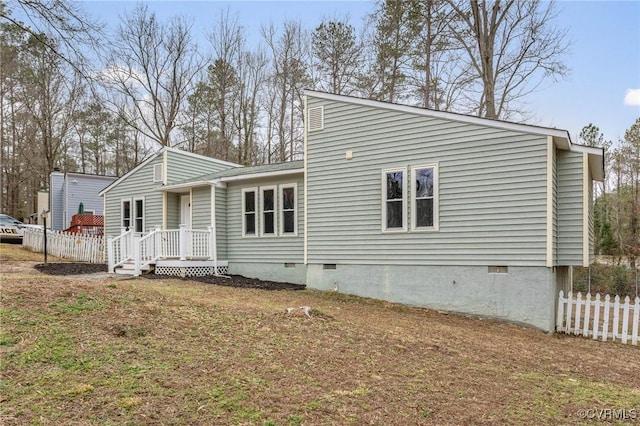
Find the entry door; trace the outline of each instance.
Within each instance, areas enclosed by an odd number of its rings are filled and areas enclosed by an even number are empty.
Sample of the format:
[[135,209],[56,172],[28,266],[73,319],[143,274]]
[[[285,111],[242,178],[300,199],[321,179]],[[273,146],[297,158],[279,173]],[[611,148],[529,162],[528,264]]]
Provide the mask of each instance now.
[[190,195],[181,195],[180,199],[181,201],[180,220],[180,224],[185,224],[188,230],[191,228],[191,212]]

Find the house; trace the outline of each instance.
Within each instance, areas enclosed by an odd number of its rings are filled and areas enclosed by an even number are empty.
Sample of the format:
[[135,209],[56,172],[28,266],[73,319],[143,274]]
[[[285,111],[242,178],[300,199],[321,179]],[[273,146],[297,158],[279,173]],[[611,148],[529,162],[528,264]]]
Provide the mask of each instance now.
[[[401,303],[492,317],[529,324],[547,331],[553,330],[558,291],[568,285],[572,267],[590,265],[593,255],[592,182],[604,179],[603,150],[573,144],[564,130],[506,122],[306,90],[304,161],[252,167],[244,167],[198,157],[204,173],[196,176],[195,155],[166,149],[103,191],[107,215],[107,234],[118,235],[119,227],[136,227],[110,240],[110,269],[133,261],[136,274],[144,265],[155,265],[157,274],[190,275],[221,272],[306,284],[310,288],[335,291]],[[135,235],[154,227],[153,232]],[[191,175],[183,173],[186,163]]]
[[64,230],[70,227],[73,215],[79,213],[80,205],[82,202],[82,209],[85,214],[103,215],[103,201],[99,193],[103,189],[108,185],[116,180],[116,177],[71,172],[63,173],[57,170],[50,174],[49,181],[49,205],[50,217],[49,222],[53,230]]

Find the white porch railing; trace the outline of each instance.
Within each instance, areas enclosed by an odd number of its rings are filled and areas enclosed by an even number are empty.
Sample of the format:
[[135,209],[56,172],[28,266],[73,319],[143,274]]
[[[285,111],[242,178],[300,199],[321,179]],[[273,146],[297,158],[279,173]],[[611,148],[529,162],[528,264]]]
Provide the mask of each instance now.
[[108,268],[109,272],[113,272],[116,267],[121,265],[133,258],[132,255],[134,251],[133,244],[133,236],[134,234],[132,230],[127,231],[123,229],[121,235],[115,238],[109,237],[107,240],[107,254]]
[[134,274],[139,275],[143,267],[155,262],[160,259],[177,259],[181,260],[194,259],[216,260],[214,227],[210,227],[206,230],[187,229],[185,225],[181,225],[180,229],[166,230],[156,229],[142,235],[136,235],[130,231],[125,232],[116,238],[109,238],[107,242],[108,246],[108,257],[109,271],[114,272],[115,268],[130,260],[135,263]]
[[581,335],[595,339],[599,338],[603,341],[610,339],[614,340],[618,339],[625,344],[629,342],[633,345],[638,345],[640,322],[640,297],[636,297],[633,304],[628,295],[622,302],[619,296],[612,298],[606,294],[603,300],[599,293],[594,298],[588,293],[584,299],[580,292],[574,297],[571,291],[564,298],[564,291],[559,292],[556,328],[557,332],[563,332],[567,334]]

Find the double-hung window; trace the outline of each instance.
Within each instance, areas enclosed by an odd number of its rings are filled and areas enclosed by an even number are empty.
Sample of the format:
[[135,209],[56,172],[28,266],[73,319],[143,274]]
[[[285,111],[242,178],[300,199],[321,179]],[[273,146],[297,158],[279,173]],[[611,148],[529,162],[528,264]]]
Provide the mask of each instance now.
[[382,227],[383,231],[405,231],[407,228],[406,224],[407,210],[407,202],[406,173],[405,169],[393,169],[382,171],[382,200],[383,204],[382,213]]
[[437,165],[426,165],[424,166],[415,166],[411,168],[412,183],[411,194],[411,198],[412,230],[436,230],[438,226],[437,203]]
[[126,200],[122,200],[121,205],[121,226],[127,230],[131,227],[131,201],[132,200],[128,199]]
[[243,236],[256,236],[256,224],[257,192],[256,188],[246,188],[242,190],[242,213],[243,211],[242,222]]
[[134,232],[139,233],[144,233],[144,198],[139,198],[134,200]]
[[[409,228],[407,218],[410,217],[410,231],[431,231],[438,230],[438,164],[428,164],[396,169],[382,170],[382,232],[405,231]],[[406,179],[408,170],[410,174],[410,186]]]
[[280,227],[282,235],[289,235],[293,236],[297,235],[297,212],[296,208],[297,192],[297,188],[295,184],[289,184],[285,185],[280,185],[280,218],[281,222]]
[[262,220],[261,235],[269,235],[276,236],[276,187],[261,187],[261,198]]

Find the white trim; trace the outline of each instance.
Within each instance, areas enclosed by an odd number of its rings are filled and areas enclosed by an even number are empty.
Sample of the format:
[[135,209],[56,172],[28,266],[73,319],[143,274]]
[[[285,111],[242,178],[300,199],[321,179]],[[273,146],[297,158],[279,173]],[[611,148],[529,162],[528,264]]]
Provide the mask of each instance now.
[[[304,125],[303,136],[303,186],[304,190],[303,209],[303,264],[308,265],[308,187],[308,179],[306,171],[308,166],[308,133]],[[303,121],[306,122],[308,102],[307,96],[303,94]]]
[[[381,231],[384,233],[391,233],[406,232],[408,228],[407,223],[407,171],[406,167],[402,167],[398,168],[390,168],[381,170],[381,222]],[[403,181],[402,184],[402,227],[398,228],[387,228],[387,201],[386,197],[387,191],[387,173],[401,172]]]
[[[439,230],[439,193],[438,188],[439,186],[438,163],[432,163],[428,164],[423,164],[411,166],[410,170],[411,180],[411,192],[410,196],[411,208],[411,231],[416,232],[431,232]],[[433,169],[433,181],[434,185],[433,192],[433,226],[429,227],[417,227],[416,224],[416,195],[416,170],[423,169],[427,169],[429,168]]]
[[[216,214],[215,210],[216,206],[216,199],[215,195],[216,187],[215,185],[211,185],[210,188],[210,221],[211,225],[215,228],[216,224]],[[214,232],[218,232],[215,229]]]
[[[242,219],[241,217],[242,226],[241,233],[242,237],[246,237],[251,238],[258,236],[258,217],[259,213],[258,204],[258,187],[250,187],[248,188],[242,188],[241,193],[241,211]],[[245,202],[246,198],[245,193],[254,192],[254,230],[254,234],[246,234],[246,221]]]
[[547,148],[546,163],[547,167],[546,172],[546,267],[553,267],[553,151],[555,148],[552,136],[547,136]]
[[258,179],[273,177],[279,177],[304,173],[304,168],[297,169],[283,170],[271,172],[264,172],[237,176],[221,177],[210,180],[202,181],[184,182],[179,184],[163,186],[155,188],[156,191],[173,192],[183,189],[214,185],[214,184],[218,186],[227,182],[241,181],[245,180]]
[[431,110],[417,107],[384,102],[354,97],[327,93],[304,89],[304,95],[327,100],[343,102],[370,107],[387,109],[407,113],[473,124],[503,129],[506,130],[522,132],[541,135],[549,135],[567,140],[571,145],[569,131],[558,129],[503,121],[455,113]]
[[[276,185],[271,185],[267,186],[263,186],[259,187],[260,193],[260,236],[267,237],[274,237],[278,236],[278,190]],[[265,224],[266,222],[264,218],[265,211],[264,210],[265,203],[264,202],[264,191],[273,191],[273,209],[272,211],[274,216],[273,219],[273,233],[265,233]]]
[[588,267],[590,263],[589,248],[590,243],[589,236],[589,170],[589,164],[588,155],[585,151],[583,154],[583,195],[582,193],[583,201],[583,207],[582,205],[583,213],[583,266]]
[[299,169],[282,170],[270,172],[263,172],[236,176],[222,177],[219,178],[219,181],[224,182],[230,182],[242,180],[255,179],[270,177],[273,177],[289,175],[304,173],[304,168]]
[[168,182],[168,152],[166,149],[163,153],[163,157],[162,164],[163,164],[162,169],[163,167],[162,176],[162,185],[166,185]]
[[[279,235],[283,237],[294,237],[298,235],[298,204],[297,183],[289,183],[287,184],[281,184],[278,186],[279,204],[280,230]],[[294,228],[293,232],[285,233],[284,228],[284,201],[283,190],[288,188],[292,188],[294,196],[294,206],[293,210],[294,216]]]

